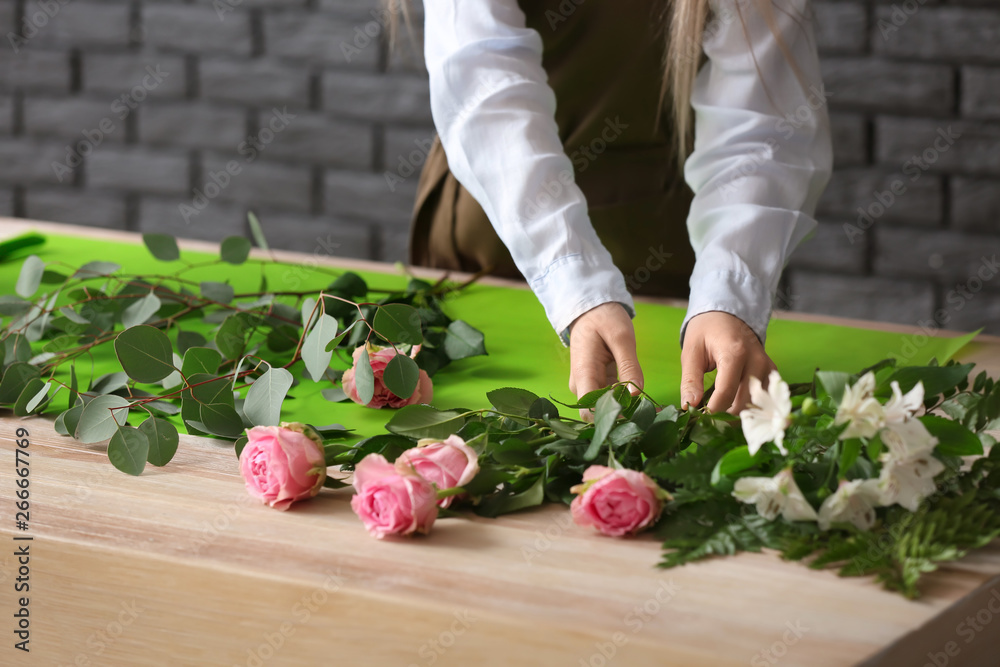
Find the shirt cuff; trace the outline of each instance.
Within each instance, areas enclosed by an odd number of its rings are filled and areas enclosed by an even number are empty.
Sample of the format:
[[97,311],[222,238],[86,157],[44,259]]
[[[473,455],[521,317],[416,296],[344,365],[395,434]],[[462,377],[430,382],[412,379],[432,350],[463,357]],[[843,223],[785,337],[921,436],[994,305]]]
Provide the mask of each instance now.
[[569,327],[578,316],[604,303],[613,302],[621,303],[631,318],[635,316],[634,304],[621,273],[616,267],[581,254],[574,254],[559,258],[552,262],[543,274],[531,281],[529,285],[542,305],[551,324],[565,346],[569,346]]
[[726,312],[737,317],[747,324],[756,334],[762,345],[765,343],[767,326],[770,318],[772,301],[769,289],[753,275],[728,271],[699,271],[697,265],[690,281],[691,289],[687,313],[681,327],[680,342],[682,347],[688,322],[694,317],[705,312],[716,311]]

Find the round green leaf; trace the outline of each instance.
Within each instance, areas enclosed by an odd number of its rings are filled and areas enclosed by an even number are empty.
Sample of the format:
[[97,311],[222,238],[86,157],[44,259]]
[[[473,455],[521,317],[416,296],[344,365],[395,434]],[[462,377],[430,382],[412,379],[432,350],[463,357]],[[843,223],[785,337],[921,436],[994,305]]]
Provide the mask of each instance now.
[[214,375],[218,370],[222,362],[222,356],[218,351],[211,348],[203,347],[191,347],[184,353],[182,365],[181,369],[182,373],[190,379],[194,374],[205,374]]
[[413,438],[428,438],[443,439],[457,432],[466,422],[461,412],[453,411],[442,411],[426,405],[410,405],[402,408],[397,411],[386,425],[388,431]]
[[203,297],[222,304],[229,304],[234,298],[235,292],[232,286],[225,283],[206,281],[200,284],[201,293]]
[[111,437],[108,448],[108,458],[116,468],[130,475],[140,475],[146,465],[149,448],[149,442],[146,434],[136,428],[124,426],[117,429]]
[[244,237],[232,236],[223,240],[220,251],[222,260],[230,264],[239,265],[245,262],[248,256],[252,246],[250,241]]
[[176,452],[179,441],[178,433],[175,427],[168,421],[154,417],[150,417],[137,427],[146,437],[148,441],[148,448],[147,461],[156,466],[164,466],[170,461]]
[[173,236],[162,234],[149,233],[142,236],[144,243],[154,257],[162,261],[173,261],[179,259],[180,255],[176,240]]
[[419,369],[414,360],[404,354],[397,354],[389,361],[384,370],[383,381],[387,389],[400,398],[411,398],[417,386],[419,378]]
[[128,408],[130,401],[122,397],[114,395],[102,395],[91,400],[84,408],[76,431],[78,439],[82,442],[88,444],[102,441],[112,437],[118,430],[119,426],[126,423]]
[[328,345],[337,335],[338,324],[337,319],[322,313],[306,337],[302,347],[301,355],[307,371],[313,380],[320,381],[329,366],[333,352],[326,349]]
[[35,255],[30,255],[23,263],[15,288],[15,292],[20,296],[26,298],[31,297],[37,290],[40,285],[45,265],[43,261]]
[[73,274],[72,278],[92,278],[102,276],[107,276],[121,269],[120,265],[112,262],[96,261],[92,261],[82,266]]
[[196,347],[204,347],[207,341],[204,336],[196,332],[179,330],[177,334],[177,350],[179,354],[183,356],[189,348]]
[[115,351],[124,371],[135,381],[146,383],[156,383],[174,372],[171,342],[163,332],[151,326],[139,325],[128,329],[119,334],[115,341]]
[[30,380],[35,379],[40,377],[40,372],[37,368],[25,362],[18,361],[10,365],[6,370],[0,383],[0,403],[8,404],[16,402],[18,398],[28,384]]
[[234,438],[243,433],[244,427],[243,421],[233,406],[223,403],[205,403],[200,406],[200,420],[208,432],[214,435]]
[[293,382],[293,375],[284,368],[270,368],[251,385],[247,393],[243,408],[247,419],[254,425],[277,425],[280,420],[280,412],[282,404]]
[[145,323],[147,320],[158,312],[161,306],[161,300],[151,292],[127,307],[122,313],[122,322],[123,328],[128,329]]
[[220,327],[215,338],[215,343],[221,353],[228,359],[237,359],[242,356],[246,343],[246,336],[249,329],[246,320],[246,316],[241,313],[237,313],[227,317]]
[[520,388],[504,387],[487,392],[487,398],[493,406],[500,412],[520,417],[528,417],[531,406],[539,397],[531,392]]
[[422,343],[421,323],[419,312],[413,307],[402,304],[388,304],[379,306],[373,320],[372,325],[376,333],[391,342],[396,343],[416,345]]
[[463,321],[457,320],[448,325],[444,342],[444,348],[446,353],[451,360],[458,360],[487,354],[484,343],[484,334]]
[[368,404],[372,399],[374,395],[374,376],[370,361],[369,353],[365,347],[355,366],[355,383],[358,396],[362,404]]

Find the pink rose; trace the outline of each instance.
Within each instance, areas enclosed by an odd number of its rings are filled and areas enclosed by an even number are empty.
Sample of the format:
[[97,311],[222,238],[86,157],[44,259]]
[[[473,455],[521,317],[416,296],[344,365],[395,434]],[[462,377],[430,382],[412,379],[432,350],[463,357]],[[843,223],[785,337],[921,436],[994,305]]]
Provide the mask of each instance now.
[[[428,403],[432,400],[433,392],[431,379],[424,370],[420,370],[417,386],[413,394],[408,398],[401,398],[392,393],[385,385],[383,381],[383,374],[386,366],[397,353],[392,347],[381,349],[370,346],[369,351],[370,361],[374,377],[375,390],[372,399],[366,406],[373,408],[381,408],[387,406],[393,408],[397,408],[413,404]],[[354,364],[351,369],[344,372],[342,379],[342,387],[344,391],[351,400],[359,404],[363,404],[357,392],[355,381],[356,368],[365,347],[361,346],[355,349],[353,354]],[[422,346],[417,345],[413,347],[409,356],[414,359]]]
[[[418,441],[417,447],[406,450],[397,458],[395,466],[401,472],[411,470],[436,485],[439,490],[445,490],[463,486],[471,481],[479,471],[478,455],[460,436],[452,435],[443,441],[428,439]],[[448,508],[456,496],[449,496],[438,500],[438,506]]]
[[295,502],[313,497],[318,493],[326,478],[325,457],[321,439],[312,429],[301,424],[291,423],[280,426],[256,426],[247,431],[248,441],[240,455],[240,470],[250,495],[277,509],[286,510]]
[[356,465],[354,476],[354,486],[357,492],[352,499],[351,506],[362,520],[371,535],[380,539],[388,535],[410,535],[415,532],[428,533],[437,516],[436,492],[431,483],[413,471],[401,471],[388,462],[381,454],[369,454]]
[[572,492],[579,494],[571,503],[571,510],[574,521],[581,526],[592,525],[605,535],[618,536],[635,533],[653,524],[660,516],[664,501],[671,496],[662,489],[645,473],[623,469],[616,470],[603,466],[594,465],[588,468],[583,475],[583,483],[572,488]]

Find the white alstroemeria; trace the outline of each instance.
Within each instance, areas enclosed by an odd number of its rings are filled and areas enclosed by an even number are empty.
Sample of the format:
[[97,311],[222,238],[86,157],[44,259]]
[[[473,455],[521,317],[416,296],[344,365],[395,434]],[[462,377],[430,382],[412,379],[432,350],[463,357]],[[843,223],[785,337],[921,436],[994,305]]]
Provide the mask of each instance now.
[[891,386],[893,395],[884,406],[885,423],[890,424],[903,422],[915,416],[917,412],[923,408],[924,394],[924,388],[922,382],[918,382],[910,391],[903,395],[897,381],[892,381]]
[[781,378],[777,370],[771,370],[768,379],[768,389],[764,390],[761,381],[753,375],[750,379],[750,392],[751,406],[740,412],[742,429],[747,441],[750,454],[754,455],[766,442],[773,442],[784,456],[788,454],[783,445],[785,430],[789,424],[792,406],[789,386]]
[[884,407],[874,398],[873,394],[875,387],[875,376],[871,371],[862,376],[853,386],[846,386],[835,419],[835,424],[850,423],[840,436],[840,440],[860,437],[871,438],[881,429],[885,422]]
[[817,520],[818,516],[794,481],[791,468],[786,468],[773,477],[744,477],[736,480],[734,490],[732,495],[743,503],[755,504],[759,514],[769,520],[773,520],[780,514],[786,519],[790,521]]
[[889,456],[897,462],[901,462],[930,456],[939,440],[929,432],[919,419],[913,418],[901,422],[888,424],[881,432],[880,436],[887,449]]
[[922,500],[935,492],[936,488],[934,477],[945,469],[945,465],[929,454],[919,457],[907,459],[898,459],[889,454],[881,457],[883,464],[878,483],[880,493],[879,502],[883,505],[899,504],[912,512],[916,512]]
[[875,479],[866,480],[841,481],[837,491],[825,499],[818,513],[820,530],[828,530],[832,523],[851,523],[862,531],[870,530],[876,519],[875,509],[879,504],[880,495],[879,480]]

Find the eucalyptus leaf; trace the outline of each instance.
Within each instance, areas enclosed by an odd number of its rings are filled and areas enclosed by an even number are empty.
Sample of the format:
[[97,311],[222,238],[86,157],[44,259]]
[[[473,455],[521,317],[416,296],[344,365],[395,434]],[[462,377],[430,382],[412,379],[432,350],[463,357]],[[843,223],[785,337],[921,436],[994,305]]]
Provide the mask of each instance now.
[[151,317],[157,313],[162,305],[160,300],[156,295],[151,292],[142,298],[136,301],[123,310],[122,315],[122,324],[124,328],[128,329],[135,326],[143,324]]
[[85,444],[100,442],[109,439],[118,431],[119,427],[126,423],[130,401],[122,397],[114,395],[102,395],[91,400],[83,409],[75,436]]
[[316,381],[321,381],[326,370],[329,366],[332,358],[332,351],[327,351],[327,345],[337,336],[338,321],[329,315],[323,314],[317,319],[315,324],[306,336],[302,346],[301,356],[309,376]]
[[109,459],[114,466],[121,471],[134,476],[140,475],[146,465],[149,449],[149,442],[146,434],[138,429],[131,427],[124,426],[115,430],[110,440],[107,453]]
[[190,379],[190,377],[196,374],[205,374],[214,375],[218,370],[223,360],[222,356],[218,351],[211,348],[203,347],[191,347],[184,353],[183,360],[181,367],[181,372]]
[[252,238],[258,247],[265,251],[269,249],[262,227],[256,215],[251,210],[248,214],[248,221]]
[[30,381],[40,377],[39,369],[27,363],[18,361],[8,366],[0,380],[0,403],[7,404],[16,402],[18,398]]
[[246,314],[241,313],[235,313],[224,320],[215,337],[215,343],[219,350],[225,358],[233,360],[243,356],[246,346],[246,337],[249,331]]
[[220,251],[221,259],[226,262],[235,265],[243,264],[247,259],[252,246],[251,242],[245,238],[237,236],[230,236],[223,240],[221,244]]
[[403,354],[396,354],[388,362],[383,372],[383,381],[387,389],[398,397],[405,399],[410,398],[416,389],[419,379],[420,370],[411,358]]
[[158,382],[174,372],[172,349],[171,342],[162,331],[147,325],[140,325],[122,331],[115,340],[115,350],[122,367],[129,376],[137,382],[150,383]]
[[37,406],[40,401],[44,399],[51,384],[50,382],[44,382],[39,378],[32,378],[25,386],[14,405],[13,411],[16,416],[24,417],[31,414],[33,408]]
[[180,252],[175,238],[169,235],[154,233],[147,233],[142,236],[144,244],[153,256],[160,261],[174,261],[180,258]]
[[110,275],[120,270],[121,266],[113,262],[97,261],[93,261],[85,264],[78,269],[70,278],[91,278]]
[[151,416],[139,425],[138,430],[146,436],[148,443],[147,461],[152,465],[160,467],[168,464],[175,454],[179,443],[179,436],[175,427],[169,421]]
[[45,268],[45,264],[37,255],[32,255],[25,259],[18,277],[15,288],[15,292],[20,296],[26,298],[31,297],[39,288]]
[[366,405],[371,402],[374,395],[374,374],[371,366],[369,354],[366,346],[358,357],[355,366],[355,387],[361,404]]
[[248,420],[254,425],[277,425],[280,421],[281,406],[293,382],[293,376],[289,371],[283,368],[270,368],[255,381],[248,390],[243,409]]
[[234,289],[230,284],[209,281],[205,281],[200,284],[200,290],[203,297],[212,301],[222,304],[227,305],[233,300],[235,293]]
[[233,406],[223,403],[205,403],[200,406],[201,422],[209,433],[219,436],[236,438],[244,431],[243,421]]
[[205,337],[198,332],[179,330],[177,334],[177,352],[183,356],[187,350],[193,347],[204,347],[207,341]]

